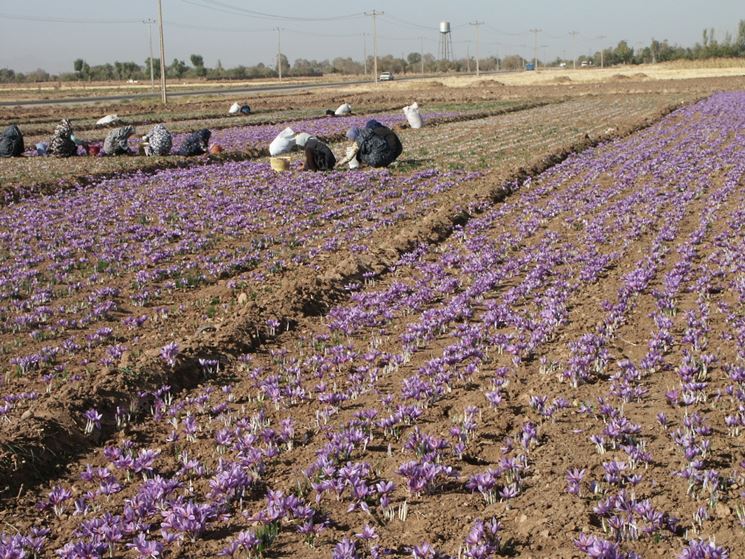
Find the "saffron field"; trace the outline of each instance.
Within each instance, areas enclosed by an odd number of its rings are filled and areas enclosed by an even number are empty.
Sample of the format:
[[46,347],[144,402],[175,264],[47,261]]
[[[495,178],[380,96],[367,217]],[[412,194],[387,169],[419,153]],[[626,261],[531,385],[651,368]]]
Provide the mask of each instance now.
[[[0,507],[0,557],[125,558],[188,557],[451,558],[530,557],[727,559],[741,556],[745,536],[745,93],[724,91],[696,101],[676,95],[577,99],[498,116],[441,124],[400,133],[406,150],[398,169],[274,174],[266,160],[230,161],[105,178],[47,195],[33,193],[0,209],[0,348],[4,371],[0,407],[0,470],[5,478]],[[238,148],[253,141],[243,129],[224,132]]]

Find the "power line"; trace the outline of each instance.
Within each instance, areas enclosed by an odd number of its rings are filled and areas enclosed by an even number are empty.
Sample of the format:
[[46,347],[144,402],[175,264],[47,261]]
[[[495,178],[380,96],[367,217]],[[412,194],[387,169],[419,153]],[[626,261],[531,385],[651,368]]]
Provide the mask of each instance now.
[[249,33],[267,33],[274,32],[274,28],[259,28],[251,29],[243,27],[218,27],[190,24],[165,20],[164,23],[167,26],[203,31],[226,32]]
[[78,24],[141,24],[143,20],[139,19],[77,19],[46,16],[30,16],[10,14],[0,13],[0,18],[23,21],[46,22],[55,23]]
[[242,8],[240,7],[216,0],[201,0],[201,2],[197,2],[190,0],[182,0],[183,2],[194,5],[215,10],[222,11],[228,10],[235,15],[242,15],[262,19],[267,19],[283,21],[336,21],[361,18],[363,14],[358,12],[350,14],[336,16],[322,17],[310,17],[286,16]]
[[501,35],[514,36],[521,36],[525,34],[525,32],[508,32],[498,29],[493,26],[489,24],[485,24],[485,27],[493,32]]
[[385,16],[385,20],[390,20],[404,26],[421,30],[434,31],[437,29],[430,27],[415,23],[393,16],[389,14]]

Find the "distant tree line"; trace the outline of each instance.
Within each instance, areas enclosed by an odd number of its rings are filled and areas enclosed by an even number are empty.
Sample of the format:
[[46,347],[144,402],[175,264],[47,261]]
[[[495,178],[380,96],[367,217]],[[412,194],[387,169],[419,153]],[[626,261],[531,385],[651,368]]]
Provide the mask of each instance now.
[[[620,41],[617,46],[603,49],[602,55],[603,63],[607,66],[611,66],[623,64],[641,64],[673,61],[678,60],[701,60],[717,58],[732,58],[745,57],[745,20],[740,20],[736,36],[726,33],[722,41],[717,40],[714,29],[703,29],[702,40],[691,47],[684,47],[676,45],[670,45],[667,40],[661,41],[653,39],[649,45],[637,48],[632,48],[627,41]],[[581,55],[578,60],[592,62],[593,65],[600,65],[602,52],[598,51],[591,56]]]
[[[736,36],[727,33],[721,41],[717,40],[714,29],[704,29],[701,41],[690,47],[671,45],[666,41],[652,40],[649,45],[634,49],[624,39],[616,45],[590,55],[581,55],[577,60],[599,65],[603,62],[607,66],[663,62],[678,60],[700,60],[716,58],[745,57],[745,20],[739,20]],[[0,68],[0,83],[61,81],[145,81],[150,79],[150,58],[142,65],[132,62],[116,62],[90,66],[83,58],[73,61],[73,71],[54,75],[40,69],[24,74],[7,68]],[[278,77],[276,64],[267,65],[260,63],[253,66],[240,65],[232,68],[224,68],[220,61],[212,68],[205,66],[203,56],[193,53],[189,58],[190,64],[176,58],[165,68],[169,79],[198,78],[208,80],[243,80]],[[294,77],[318,76],[331,74],[358,75],[373,72],[374,63],[372,55],[366,61],[356,61],[349,57],[339,57],[320,61],[297,58],[292,65],[283,53],[280,57],[283,76]],[[413,52],[402,58],[386,55],[378,58],[378,72],[388,71],[400,74],[426,72],[461,72],[475,70],[474,57],[450,61],[436,60],[433,55]],[[522,70],[528,61],[515,53],[502,58],[490,57],[478,60],[481,71],[506,70]],[[160,59],[153,59],[153,70],[156,81],[160,74]],[[540,65],[559,65],[563,60],[557,59]]]

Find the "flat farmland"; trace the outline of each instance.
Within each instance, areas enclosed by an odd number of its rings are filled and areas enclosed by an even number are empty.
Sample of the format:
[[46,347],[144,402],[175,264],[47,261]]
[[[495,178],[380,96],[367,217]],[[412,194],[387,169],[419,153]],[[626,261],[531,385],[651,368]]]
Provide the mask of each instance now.
[[[307,120],[310,110],[223,129],[206,105],[190,124],[217,123],[215,135],[243,159],[202,159],[184,168],[144,168],[145,158],[126,158],[128,169],[76,182],[77,170],[61,170],[64,187],[40,190],[46,158],[29,157],[0,213],[0,356],[3,374],[0,403],[1,553],[11,557],[552,557],[736,557],[745,536],[745,369],[744,201],[745,95],[739,91],[708,94],[680,87],[671,92],[605,93],[513,99],[443,99],[424,107],[427,126],[409,130],[384,98],[359,98],[359,117]],[[370,117],[397,125],[405,153],[390,169],[303,173],[295,156],[289,173],[274,173],[260,150],[286,124],[329,139],[339,157],[345,129]]]

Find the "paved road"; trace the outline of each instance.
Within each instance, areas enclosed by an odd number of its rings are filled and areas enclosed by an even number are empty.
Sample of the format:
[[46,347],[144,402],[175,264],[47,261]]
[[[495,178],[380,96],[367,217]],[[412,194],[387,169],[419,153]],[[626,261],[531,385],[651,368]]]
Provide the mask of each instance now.
[[[279,92],[303,89],[312,89],[335,88],[341,86],[371,84],[369,80],[322,83],[281,84],[271,85],[249,86],[222,88],[205,88],[193,90],[175,91],[169,91],[168,96],[173,97],[204,95],[217,95],[243,93],[270,92],[275,91]],[[104,101],[134,100],[160,97],[160,93],[145,93],[141,94],[55,99],[7,101],[0,102],[0,106],[23,106],[92,103]],[[401,81],[432,78],[432,75],[396,78],[397,81]]]

